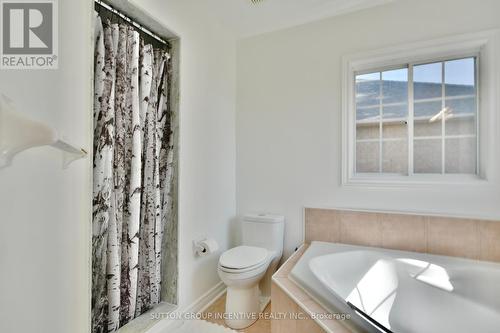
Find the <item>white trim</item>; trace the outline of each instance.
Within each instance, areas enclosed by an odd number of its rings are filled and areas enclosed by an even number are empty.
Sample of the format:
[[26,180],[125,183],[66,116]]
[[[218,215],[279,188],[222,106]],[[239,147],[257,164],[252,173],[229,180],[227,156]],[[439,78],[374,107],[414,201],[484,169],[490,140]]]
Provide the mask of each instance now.
[[479,186],[486,186],[488,181],[475,175],[457,174],[414,174],[411,178],[406,175],[392,174],[384,174],[358,173],[355,178],[350,179],[348,183],[342,185],[347,186],[361,187],[373,189],[382,188],[391,188],[396,187],[401,188],[424,188],[435,189],[437,185],[448,185],[463,186],[468,185]]
[[360,139],[356,140],[357,143],[361,143],[380,142],[384,143],[385,142],[391,142],[406,141],[407,139],[408,138],[400,137],[398,138],[385,138],[379,139],[381,138],[367,139]]
[[408,128],[407,143],[408,163],[407,176],[413,177],[414,173],[414,141],[414,125],[415,121],[414,112],[414,65],[409,63],[408,70],[408,100],[413,102],[408,103]]
[[[226,292],[226,285],[221,281],[197,299],[192,303],[186,306],[179,308],[173,312],[171,318],[181,318],[183,314],[192,313],[199,313],[204,311]],[[166,318],[161,320],[147,331],[144,333],[163,333],[168,332],[170,328],[182,321],[181,319],[174,319]]]
[[[473,184],[484,185],[487,181],[489,175],[494,172],[495,166],[491,165],[493,162],[496,133],[500,131],[500,127],[497,123],[497,109],[498,77],[497,68],[500,30],[487,31],[413,43],[345,56],[343,57],[342,90],[342,171],[341,180],[342,186],[371,187],[410,187],[434,184],[444,185],[449,184]],[[480,65],[480,70],[482,74],[477,81],[477,87],[481,87],[477,100],[481,107],[480,112],[482,117],[477,116],[477,122],[482,130],[477,132],[478,140],[478,176],[464,175],[417,175],[393,177],[385,177],[380,174],[361,177],[355,171],[355,151],[356,135],[355,130],[356,116],[354,111],[355,105],[355,82],[354,78],[356,74],[375,69],[394,68],[394,64],[421,64],[471,56],[481,58]]]
[[[446,135],[445,134],[444,139],[455,139],[472,138],[476,138],[476,134],[459,134],[455,135]],[[416,141],[421,140],[425,140],[440,139],[443,137],[441,136],[418,136],[413,138]]]
[[[446,143],[445,139],[446,129],[446,117],[444,111],[446,107],[446,103],[445,99],[446,95],[446,82],[445,63],[441,63],[441,86],[442,92],[441,111],[442,109],[441,124],[442,129],[441,132],[441,173],[445,175],[446,151]],[[478,113],[476,110],[476,114]]]
[[213,287],[191,304],[185,308],[183,312],[186,313],[190,312],[193,313],[197,313],[205,311],[209,307],[219,298],[226,292],[226,285],[221,281]]
[[484,32],[461,35],[420,42],[406,44],[393,47],[389,47],[373,51],[359,53],[342,57],[344,64],[350,66],[353,72],[361,73],[364,71],[371,71],[375,68],[380,70],[393,69],[395,63],[406,63],[423,64],[458,58],[466,58],[481,52],[482,48],[491,42],[494,37],[497,37],[498,30],[493,30]]
[[[379,145],[378,143],[379,149],[379,172],[381,173],[383,170],[383,141],[382,143],[383,135],[383,103],[384,99],[383,80],[383,74],[384,73],[380,72],[379,81],[379,97],[380,95],[379,103]],[[356,127],[354,131],[357,131]],[[357,137],[357,132],[356,135]]]
[[480,92],[481,80],[479,76],[480,70],[480,59],[478,56],[475,61],[475,71],[476,75],[475,79],[476,85],[475,84],[476,105],[476,110],[478,110],[476,114],[476,124],[475,128],[476,142],[476,157],[477,155],[476,164],[476,172],[479,176],[482,173],[480,168],[481,164],[481,150],[480,152],[481,145],[480,136],[481,108],[480,98],[481,96]]

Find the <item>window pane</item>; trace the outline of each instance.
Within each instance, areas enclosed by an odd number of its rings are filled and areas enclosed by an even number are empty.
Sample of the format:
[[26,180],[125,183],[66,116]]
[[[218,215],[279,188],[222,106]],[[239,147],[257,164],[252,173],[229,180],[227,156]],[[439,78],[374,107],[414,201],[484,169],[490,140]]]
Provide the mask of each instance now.
[[[407,104],[408,100],[408,68],[388,71],[382,72],[382,85],[383,102],[384,104],[395,103],[403,103]],[[406,112],[400,116],[404,116],[408,113]]]
[[468,98],[452,99],[446,99],[446,107],[449,109],[448,113],[454,115],[465,115],[463,114],[475,115],[477,107],[476,102],[476,97],[466,97]]
[[442,63],[432,63],[434,64],[429,64],[414,66],[413,70],[414,90],[414,96],[415,100],[427,99],[434,98],[438,98],[442,97]]
[[439,101],[425,102],[416,102],[414,105],[414,114],[415,118],[424,118],[429,119],[437,115],[441,112],[442,108],[442,102],[440,99]]
[[463,59],[450,61],[445,62],[445,86],[446,96],[452,96],[475,95],[475,58],[467,58]]
[[419,137],[437,136],[441,136],[442,132],[442,126],[441,119],[439,115],[442,109],[442,101],[437,101],[435,102],[420,102],[414,104],[414,136]]
[[470,116],[464,115],[466,116],[459,116],[447,118],[446,123],[446,127],[445,131],[447,136],[454,135],[475,135],[476,131],[476,125],[475,116]]
[[372,107],[367,108],[365,107],[358,107],[356,117],[357,121],[374,121],[378,122],[380,118],[380,107],[378,106],[374,108]]
[[385,141],[383,144],[383,159],[382,172],[389,173],[408,174],[408,149],[407,140],[398,140],[396,141]]
[[445,62],[445,91],[446,101],[445,136],[462,136],[458,138],[445,138],[445,169],[446,173],[458,173],[475,174],[477,171],[477,146],[476,127],[477,104],[476,99],[476,87],[475,58],[468,58]]
[[[381,108],[380,106],[381,72],[375,72],[356,76],[356,140],[376,139],[380,139],[380,124]],[[356,142],[356,168],[357,172],[379,172],[379,153],[380,145],[378,141],[375,142]]]
[[382,72],[383,88],[383,102],[382,115],[383,119],[382,130],[383,145],[382,143],[382,172],[387,173],[407,173],[408,159],[408,151],[407,147],[408,129],[407,123],[408,115],[408,68],[400,69]]
[[445,164],[446,173],[476,174],[476,162],[477,151],[476,138],[454,138],[452,139],[446,139],[445,144],[446,155]]
[[414,173],[442,173],[442,124],[441,111],[443,110],[442,73],[442,63],[429,64],[414,66],[414,113],[414,137],[438,137],[435,139],[424,139],[414,140]]
[[375,72],[356,76],[356,123],[356,137],[358,140],[363,139],[372,139],[380,137],[379,123],[380,119],[380,72]]
[[356,145],[356,172],[379,173],[379,151],[380,147],[379,142],[358,142]]
[[[445,73],[446,105],[447,109],[446,120],[446,135],[472,135],[476,133],[476,116],[477,110],[475,82],[475,58],[468,58],[445,62]],[[449,148],[453,151],[457,150],[454,148]]]
[[431,137],[438,136],[440,137],[442,133],[442,124],[440,120],[436,121],[432,121],[429,119],[426,118],[422,119],[415,119],[414,124],[414,136],[417,137]]
[[442,173],[442,139],[420,139],[414,141],[414,173]]
[[425,136],[432,136],[441,135],[442,127],[440,118],[436,119],[436,116],[441,112],[442,106],[441,100],[436,102],[427,102],[415,103],[414,112],[414,119],[415,119],[413,124],[414,128],[413,132],[416,137]]
[[357,75],[356,79],[361,82],[362,81],[376,81],[380,80],[380,72],[372,72],[374,73],[363,74]]
[[384,105],[383,108],[383,116],[384,120],[388,120],[386,119],[393,120],[397,119],[400,120],[406,120],[408,116],[408,107],[407,103],[403,103],[405,104],[391,105],[388,106]]
[[[392,106],[383,106],[383,126],[382,124],[383,131],[382,136],[384,139],[389,138],[403,138],[407,139],[408,135],[408,128],[407,124],[408,114],[408,107],[406,103],[402,105]],[[407,85],[407,83],[404,84]]]
[[358,122],[356,129],[356,136],[357,140],[370,139],[376,139],[380,137],[380,133],[379,122],[374,122],[376,123],[367,123],[359,124]]
[[358,75],[356,77],[356,103],[357,107],[370,106],[378,106],[380,103],[380,93],[381,85],[380,76],[380,72],[370,74]]
[[387,122],[383,123],[382,127],[383,129],[383,139],[401,138],[406,140],[408,136],[407,124],[403,121],[396,121],[394,122]]

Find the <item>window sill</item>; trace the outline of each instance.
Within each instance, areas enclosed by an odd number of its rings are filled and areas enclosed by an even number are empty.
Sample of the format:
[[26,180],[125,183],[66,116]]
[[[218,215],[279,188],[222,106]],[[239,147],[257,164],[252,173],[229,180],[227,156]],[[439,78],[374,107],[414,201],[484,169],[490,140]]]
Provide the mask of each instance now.
[[460,175],[456,174],[444,175],[433,175],[429,174],[423,175],[404,176],[394,175],[379,175],[375,176],[371,174],[358,174],[343,181],[342,186],[347,187],[370,188],[411,188],[445,186],[459,186],[468,185],[483,186],[488,184],[488,180],[476,175]]

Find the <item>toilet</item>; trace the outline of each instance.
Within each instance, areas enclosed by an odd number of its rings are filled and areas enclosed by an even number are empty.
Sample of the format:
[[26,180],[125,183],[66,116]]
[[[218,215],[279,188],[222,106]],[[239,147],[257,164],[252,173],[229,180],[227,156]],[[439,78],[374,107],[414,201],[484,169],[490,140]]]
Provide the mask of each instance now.
[[260,314],[270,301],[271,277],[277,268],[283,252],[284,228],[284,216],[265,214],[248,214],[243,217],[241,222],[242,240],[242,245],[225,251],[219,258],[218,269],[218,274],[227,287],[225,318],[226,325],[234,329],[242,329],[251,325],[258,319]]

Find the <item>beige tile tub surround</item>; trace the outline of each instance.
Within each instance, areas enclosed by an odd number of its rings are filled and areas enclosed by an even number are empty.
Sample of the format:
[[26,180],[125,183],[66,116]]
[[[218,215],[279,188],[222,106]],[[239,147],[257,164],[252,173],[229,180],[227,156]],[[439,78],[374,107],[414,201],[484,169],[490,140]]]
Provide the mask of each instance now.
[[479,222],[474,220],[460,220],[448,218],[429,218],[427,233],[427,252],[435,254],[464,257],[472,259],[480,259],[480,239],[478,226]]
[[395,213],[366,212],[335,209],[327,209],[305,208],[305,242],[318,241],[324,241],[358,245],[379,247],[400,250],[426,253],[500,262],[500,221],[492,221],[484,220]]
[[490,223],[487,221],[480,221],[478,225],[479,227],[480,249],[480,258],[490,261],[500,262],[500,223]]
[[340,242],[357,245],[378,246],[382,245],[382,236],[381,229],[379,226],[378,216],[373,214],[345,211],[340,211],[337,216],[340,218]]
[[426,234],[427,230],[426,218],[422,216],[403,215],[403,217],[399,214],[382,214],[378,215],[380,223],[381,243],[382,248],[395,249],[419,252],[425,252],[427,247],[427,238]]

